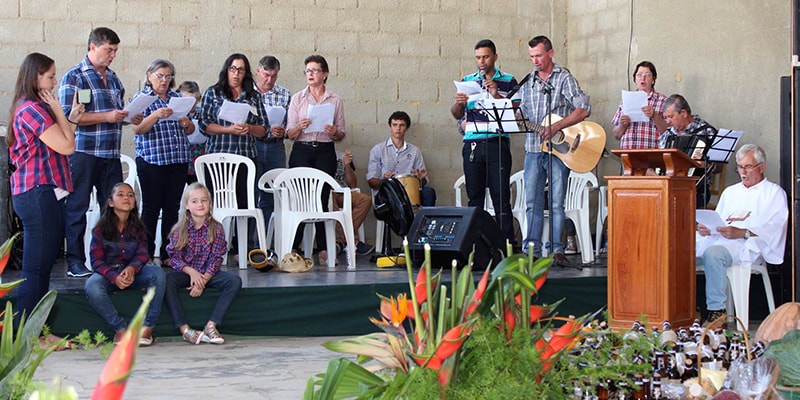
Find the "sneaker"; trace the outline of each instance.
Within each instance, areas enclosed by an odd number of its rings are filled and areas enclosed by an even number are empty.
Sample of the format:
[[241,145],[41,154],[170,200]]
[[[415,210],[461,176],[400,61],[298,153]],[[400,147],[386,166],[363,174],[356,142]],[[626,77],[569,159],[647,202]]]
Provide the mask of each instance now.
[[375,246],[364,242],[359,241],[356,245],[356,253],[360,255],[367,255],[373,252],[375,248]]
[[139,346],[142,347],[147,347],[152,345],[154,341],[153,337],[151,336],[149,337],[141,337],[139,340]]
[[187,328],[182,334],[183,340],[187,342],[195,345],[199,344],[203,335],[203,332],[198,331],[191,328]]
[[[709,310],[702,324],[704,327],[707,326],[718,319],[727,315],[726,310],[722,309],[723,310]],[[723,329],[727,329],[727,319],[724,319],[721,326]]]
[[210,327],[206,326],[202,333],[201,341],[206,343],[219,344],[224,344],[224,338],[220,334],[216,328],[217,327]]
[[576,243],[575,238],[574,236],[568,236],[566,245],[564,249],[564,254],[572,255],[577,253]]
[[88,270],[83,264],[75,263],[68,265],[67,275],[71,277],[87,277],[91,275],[92,271]]

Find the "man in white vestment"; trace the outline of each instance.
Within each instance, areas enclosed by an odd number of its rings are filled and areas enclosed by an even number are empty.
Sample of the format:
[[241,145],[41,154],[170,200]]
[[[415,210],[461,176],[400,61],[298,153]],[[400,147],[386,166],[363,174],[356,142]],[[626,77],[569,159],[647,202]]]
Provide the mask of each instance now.
[[699,262],[704,265],[706,280],[706,302],[708,314],[704,322],[711,322],[726,313],[726,292],[727,276],[726,269],[734,265],[752,265],[765,261],[771,264],[779,264],[783,262],[788,220],[788,209],[786,192],[778,185],[766,179],[764,175],[767,165],[766,155],[759,146],[752,144],[745,144],[736,153],[737,170],[742,182],[725,188],[715,210],[726,224],[712,231],[703,224],[697,224],[696,254]]

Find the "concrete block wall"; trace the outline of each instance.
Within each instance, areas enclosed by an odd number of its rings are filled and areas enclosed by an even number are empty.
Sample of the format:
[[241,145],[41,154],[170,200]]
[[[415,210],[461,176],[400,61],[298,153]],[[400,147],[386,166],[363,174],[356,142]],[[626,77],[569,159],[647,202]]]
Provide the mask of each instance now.
[[[620,102],[620,90],[636,89],[632,79],[633,69],[638,62],[649,59],[656,65],[658,72],[656,90],[668,96],[677,93],[684,95],[695,113],[716,127],[745,131],[741,142],[758,144],[766,150],[769,163],[767,177],[776,183],[779,179],[779,81],[781,76],[791,75],[791,3],[775,0],[761,1],[697,2],[689,0],[679,0],[668,2],[637,2],[629,0],[578,0],[568,2],[568,65],[591,97],[593,110],[591,118],[604,126],[608,135],[607,149],[618,148],[619,142],[613,138],[611,120]],[[609,158],[601,161],[597,171],[598,176],[619,174],[619,163]],[[728,186],[739,181],[735,168],[729,166],[726,173]]]
[[[553,40],[557,62],[571,69],[592,99],[592,119],[604,125],[609,136],[607,149],[619,146],[611,134],[611,118],[619,102],[619,90],[629,88],[632,65],[647,58],[659,68],[658,90],[666,94],[683,93],[695,110],[715,126],[746,130],[746,140],[761,144],[776,161],[778,144],[778,76],[790,74],[790,5],[781,0],[708,2],[677,0],[670,2],[635,2],[631,0],[576,0],[567,2],[535,0],[403,0],[396,2],[368,0],[231,0],[224,2],[201,0],[51,1],[43,0],[0,0],[0,121],[6,120],[19,64],[26,54],[36,50],[55,58],[59,75],[84,57],[89,30],[100,25],[113,28],[122,38],[119,55],[111,67],[121,75],[129,98],[142,87],[146,65],[155,57],[166,57],[176,65],[177,80],[197,80],[202,89],[214,83],[225,58],[234,51],[246,54],[254,66],[262,55],[275,54],[283,63],[278,83],[295,92],[304,87],[303,59],[310,54],[323,54],[332,68],[327,87],[344,97],[348,136],[338,147],[354,150],[362,191],[369,149],[387,137],[386,117],[395,110],[406,110],[414,120],[407,140],[421,147],[442,205],[454,204],[452,184],[462,173],[460,143],[449,109],[455,90],[451,81],[474,71],[473,46],[479,39],[492,38],[498,46],[500,68],[520,78],[531,70],[526,42],[535,35],[546,34]],[[522,168],[523,136],[513,137],[514,172]],[[616,174],[619,167],[613,160],[602,159],[596,175]],[[132,132],[126,128],[123,153],[134,155]],[[368,237],[375,228],[371,215],[367,223]],[[767,173],[777,181],[777,167]],[[729,183],[737,180],[729,168]]]

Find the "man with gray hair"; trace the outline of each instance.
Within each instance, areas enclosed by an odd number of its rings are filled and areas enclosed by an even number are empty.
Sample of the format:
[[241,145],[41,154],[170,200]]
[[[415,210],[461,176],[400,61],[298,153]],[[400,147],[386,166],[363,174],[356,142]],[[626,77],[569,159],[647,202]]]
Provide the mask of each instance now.
[[788,209],[786,193],[780,186],[766,179],[764,175],[767,165],[765,153],[759,146],[752,144],[745,144],[736,153],[737,170],[742,181],[727,188],[723,192],[715,210],[726,224],[717,228],[713,231],[702,224],[697,224],[696,255],[704,267],[706,282],[706,303],[708,311],[705,322],[713,321],[726,313],[726,269],[734,265],[751,265],[765,261],[772,264],[779,264],[783,262],[788,220]]
[[[257,154],[256,161],[257,179],[269,170],[286,167],[286,157],[284,141],[285,134],[286,118],[291,97],[290,91],[276,83],[280,69],[280,62],[276,57],[268,55],[259,59],[255,88],[261,96],[262,104],[269,128],[267,135],[261,138],[255,138]],[[269,221],[270,216],[274,210],[274,200],[273,195],[257,190],[258,196],[258,207],[262,210],[265,222]],[[284,111],[280,120],[273,120],[269,117],[282,114],[274,111],[282,107]],[[253,237],[253,229],[251,229],[250,240],[250,248],[256,247]]]

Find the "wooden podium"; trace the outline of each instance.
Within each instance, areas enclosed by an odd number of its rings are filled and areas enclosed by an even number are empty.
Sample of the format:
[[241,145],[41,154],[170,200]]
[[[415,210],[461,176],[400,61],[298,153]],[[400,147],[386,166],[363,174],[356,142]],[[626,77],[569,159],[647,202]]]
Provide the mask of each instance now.
[[[688,326],[694,321],[696,306],[695,245],[696,178],[688,176],[690,168],[703,166],[677,149],[619,150],[611,151],[620,157],[624,168],[623,176],[606,176],[609,186],[609,208],[608,221],[609,241],[608,264],[608,297],[609,323],[613,328],[629,329],[633,322],[646,317],[649,326],[660,326],[662,321],[670,321],[673,327]],[[665,170],[664,176],[646,176],[647,168]]]

